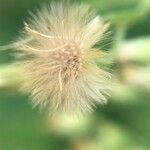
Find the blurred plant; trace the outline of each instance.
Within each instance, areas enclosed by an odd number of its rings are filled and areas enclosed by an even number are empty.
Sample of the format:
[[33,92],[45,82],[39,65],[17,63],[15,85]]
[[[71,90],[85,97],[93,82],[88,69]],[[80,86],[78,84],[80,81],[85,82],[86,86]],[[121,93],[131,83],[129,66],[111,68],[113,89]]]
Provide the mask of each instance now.
[[[88,2],[99,10],[103,14],[104,18],[110,20],[112,24],[113,31],[116,31],[113,40],[112,46],[114,61],[114,66],[110,66],[115,70],[117,70],[116,75],[118,83],[113,89],[112,97],[106,108],[100,107],[94,114],[86,116],[78,121],[73,118],[73,120],[65,116],[59,115],[54,118],[49,118],[43,128],[46,126],[46,133],[49,139],[48,144],[52,146],[52,149],[91,150],[130,150],[149,150],[150,144],[150,127],[149,117],[150,111],[149,112],[150,84],[150,55],[149,50],[150,36],[137,38],[132,39],[126,39],[126,35],[130,27],[133,26],[139,22],[144,18],[148,19],[150,4],[150,0],[106,0],[108,1],[102,0],[88,0]],[[21,74],[22,68],[11,64],[0,66],[0,89],[6,89],[4,90],[12,89],[17,90],[21,81]],[[106,59],[99,59],[95,61],[101,68],[101,62],[105,63]],[[2,113],[4,110],[1,108],[10,108],[0,104]],[[22,129],[25,125],[24,121],[20,128]],[[5,111],[8,117],[8,110]],[[31,112],[30,113],[27,117],[30,118]],[[25,118],[23,114],[20,118]],[[15,123],[16,131],[18,128]],[[138,33],[137,29],[133,29]],[[14,106],[14,110],[16,110],[16,106]],[[22,111],[25,107],[21,107]],[[144,29],[141,32],[148,30]],[[107,65],[110,65],[107,60]],[[28,124],[31,126],[27,121],[26,125]],[[9,139],[11,135],[8,134]],[[147,25],[147,22],[143,22]],[[5,115],[4,118],[8,118]],[[10,125],[12,129],[12,124],[10,124]],[[29,132],[27,128],[26,132]],[[18,104],[18,102],[14,104]],[[1,116],[2,118],[3,112]],[[14,119],[16,124],[16,120]]]

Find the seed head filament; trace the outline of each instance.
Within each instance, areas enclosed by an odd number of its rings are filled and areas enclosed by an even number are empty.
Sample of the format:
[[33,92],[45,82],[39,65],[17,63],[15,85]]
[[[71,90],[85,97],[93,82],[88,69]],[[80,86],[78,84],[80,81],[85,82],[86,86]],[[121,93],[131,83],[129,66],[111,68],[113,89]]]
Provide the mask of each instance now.
[[[78,78],[80,73],[80,69],[82,65],[82,60],[83,54],[82,54],[80,49],[76,43],[74,42],[68,42],[68,44],[64,47],[60,48],[59,51],[54,52],[53,54],[53,58],[60,67],[59,68],[58,75],[60,91],[62,91],[63,87],[63,84],[67,83],[68,81],[72,80],[72,81]],[[65,45],[64,42],[63,45]]]

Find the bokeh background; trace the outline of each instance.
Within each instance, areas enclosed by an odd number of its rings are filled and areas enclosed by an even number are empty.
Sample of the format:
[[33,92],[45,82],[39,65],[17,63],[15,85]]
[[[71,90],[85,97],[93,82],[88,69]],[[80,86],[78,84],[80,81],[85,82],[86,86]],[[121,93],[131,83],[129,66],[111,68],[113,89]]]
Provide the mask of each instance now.
[[[0,150],[150,150],[150,0],[78,0],[78,2],[85,1],[87,2],[102,15],[105,19],[110,21],[111,25],[110,29],[111,33],[103,44],[103,49],[111,52],[113,59],[113,63],[110,67],[115,77],[116,85],[113,89],[112,96],[109,100],[108,104],[104,106],[98,106],[93,113],[78,119],[62,116],[48,117],[38,111],[38,109],[32,109],[29,99],[27,94],[19,92],[18,89],[20,83],[19,74],[20,69],[13,64],[14,59],[12,50],[0,51]],[[13,41],[19,34],[23,27],[23,23],[29,16],[29,11],[34,11],[36,8],[40,8],[42,4],[50,0],[0,0],[0,45],[5,45]]]

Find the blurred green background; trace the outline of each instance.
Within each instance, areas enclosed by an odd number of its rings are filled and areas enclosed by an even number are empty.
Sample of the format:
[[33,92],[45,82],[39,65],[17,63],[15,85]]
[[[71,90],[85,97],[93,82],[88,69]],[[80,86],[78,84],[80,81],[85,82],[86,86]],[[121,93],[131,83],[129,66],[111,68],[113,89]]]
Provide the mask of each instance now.
[[[47,117],[36,109],[32,109],[28,96],[18,91],[19,81],[19,68],[17,68],[12,64],[14,59],[12,55],[14,53],[10,50],[2,51],[0,53],[0,150],[150,150],[150,0],[84,0],[96,9],[107,20],[111,21],[111,34],[105,42],[103,49],[110,50],[114,58],[114,63],[110,67],[115,76],[117,85],[113,88],[112,96],[109,100],[108,104],[104,106],[97,106],[94,113],[78,119],[72,118],[68,118],[64,116]],[[49,2],[49,0],[0,0],[0,45],[6,45],[15,39],[19,34],[23,27],[23,23],[28,17],[28,11],[33,11],[41,6],[42,3]]]

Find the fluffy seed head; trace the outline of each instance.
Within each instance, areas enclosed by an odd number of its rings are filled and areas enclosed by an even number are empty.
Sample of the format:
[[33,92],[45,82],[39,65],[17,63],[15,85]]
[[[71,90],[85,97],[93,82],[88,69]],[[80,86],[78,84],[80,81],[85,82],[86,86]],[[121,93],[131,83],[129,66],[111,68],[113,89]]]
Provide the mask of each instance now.
[[80,113],[91,111],[93,106],[97,103],[106,103],[106,96],[110,87],[109,81],[110,77],[109,73],[106,72],[98,67],[96,63],[97,58],[101,59],[102,55],[101,51],[95,48],[95,44],[103,38],[103,34],[106,30],[108,26],[100,17],[95,15],[89,6],[85,4],[72,4],[63,2],[59,3],[53,3],[49,6],[44,6],[42,10],[37,12],[37,16],[32,14],[29,24],[25,23],[25,29],[24,31],[25,35],[22,39],[23,41],[27,41],[18,48],[22,53],[22,58],[21,64],[24,69],[23,79],[24,77],[23,87],[31,92],[31,97],[35,106],[39,105],[42,108],[46,108],[49,112],[55,112]]

